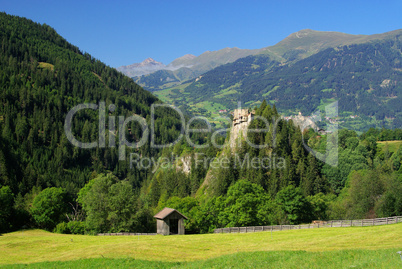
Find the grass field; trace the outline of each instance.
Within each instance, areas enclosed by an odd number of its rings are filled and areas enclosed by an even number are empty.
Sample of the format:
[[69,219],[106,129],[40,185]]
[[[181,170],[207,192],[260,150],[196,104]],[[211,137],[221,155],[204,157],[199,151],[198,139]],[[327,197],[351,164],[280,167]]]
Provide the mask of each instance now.
[[13,268],[21,268],[28,264],[35,268],[85,268],[112,267],[127,268],[138,267],[175,268],[179,267],[194,268],[252,268],[273,266],[270,268],[300,268],[304,267],[317,268],[402,268],[402,261],[396,252],[402,250],[402,224],[371,227],[329,228],[283,231],[271,233],[266,232],[243,234],[216,234],[173,236],[92,236],[54,234],[39,230],[20,231],[0,236],[0,265]]
[[402,141],[400,140],[397,140],[393,141],[378,141],[377,144],[380,149],[384,150],[385,147],[388,146],[388,149],[390,153],[393,153],[397,151],[402,144]]

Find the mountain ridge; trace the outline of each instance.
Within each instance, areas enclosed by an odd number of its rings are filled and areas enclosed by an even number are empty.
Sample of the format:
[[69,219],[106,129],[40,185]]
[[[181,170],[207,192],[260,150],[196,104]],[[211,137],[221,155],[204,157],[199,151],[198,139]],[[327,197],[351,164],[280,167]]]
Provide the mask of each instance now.
[[[349,118],[346,113],[358,116],[368,124],[354,120],[353,125],[348,125],[343,127],[364,131],[371,127],[400,127],[402,123],[399,119],[401,111],[397,103],[402,101],[402,75],[401,71],[402,55],[402,29],[385,33],[368,36],[358,36],[340,35],[347,38],[341,42],[335,38],[325,43],[315,44],[310,41],[316,38],[317,32],[311,31],[303,31],[309,35],[307,42],[295,43],[294,39],[300,40],[295,33],[283,42],[292,42],[287,50],[258,54],[239,59],[235,62],[220,66],[203,74],[196,79],[192,79],[185,84],[154,93],[166,102],[173,102],[197,115],[209,112],[208,117],[216,117],[221,116],[216,111],[236,109],[238,100],[248,107],[257,105],[260,100],[267,99],[271,104],[275,103],[281,112],[287,114],[297,114],[299,110],[306,116],[316,108],[339,99],[339,105],[344,117]],[[353,44],[331,47],[334,43],[339,44],[351,43]],[[319,52],[307,55],[318,48]],[[322,37],[328,33],[318,33]],[[361,42],[356,45],[352,42]],[[209,111],[204,111],[206,106]]]
[[366,35],[356,35],[333,31],[320,31],[309,29],[304,29],[291,34],[273,46],[269,46],[263,49],[263,53],[272,53],[283,60],[287,61],[290,58],[285,55],[292,51],[298,51],[300,55],[296,59],[302,59],[327,48],[355,44],[360,44],[369,42],[378,39],[384,39],[402,34],[402,29],[399,29],[378,34]]
[[[260,53],[262,49],[240,49],[236,47],[232,48],[226,48],[215,51],[206,51],[198,56],[187,54],[176,59],[167,65],[149,66],[142,66],[139,64],[133,64],[126,66],[121,66],[116,69],[134,79],[139,84],[148,90],[152,91],[169,86],[176,85],[182,82],[196,77],[220,65],[230,63],[240,58]],[[148,84],[149,81],[152,81],[160,86]],[[167,77],[166,74],[170,74]],[[183,74],[188,74],[184,76]]]
[[[332,31],[319,31],[308,29],[303,29],[288,36],[274,45],[258,49],[252,49],[226,48],[216,51],[207,51],[198,56],[187,58],[180,57],[173,61],[165,67],[142,75],[134,76],[134,80],[144,88],[151,91],[156,91],[176,86],[184,82],[198,77],[204,73],[225,64],[232,63],[238,59],[252,55],[264,54],[269,56],[274,60],[283,63],[291,63],[306,58],[327,48],[332,48],[344,45],[359,44],[369,42],[378,39],[391,38],[396,36],[402,34],[402,30],[395,30],[379,34],[367,35],[356,35]],[[184,72],[187,76],[177,75]],[[157,72],[161,70],[166,70],[163,72]],[[179,70],[183,68],[188,70]]]

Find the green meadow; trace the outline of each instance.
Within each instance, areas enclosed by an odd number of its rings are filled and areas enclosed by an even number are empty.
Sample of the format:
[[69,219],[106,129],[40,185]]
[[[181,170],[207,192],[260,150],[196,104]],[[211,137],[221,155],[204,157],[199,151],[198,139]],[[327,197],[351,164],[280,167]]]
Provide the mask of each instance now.
[[171,236],[108,236],[66,235],[50,233],[40,230],[29,230],[0,235],[0,267],[11,268],[50,268],[197,268],[356,268],[402,268],[402,262],[397,252],[402,250],[402,223],[393,225],[369,227],[327,228],[241,234],[214,234]]

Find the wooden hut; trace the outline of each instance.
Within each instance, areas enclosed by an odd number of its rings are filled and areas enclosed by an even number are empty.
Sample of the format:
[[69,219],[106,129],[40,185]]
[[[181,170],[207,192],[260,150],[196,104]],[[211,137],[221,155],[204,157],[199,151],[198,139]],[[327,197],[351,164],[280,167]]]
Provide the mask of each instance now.
[[158,213],[153,217],[157,219],[157,234],[168,235],[172,235],[176,234],[181,235],[185,234],[184,223],[184,219],[188,220],[188,218],[176,210],[174,209],[165,207],[165,208]]

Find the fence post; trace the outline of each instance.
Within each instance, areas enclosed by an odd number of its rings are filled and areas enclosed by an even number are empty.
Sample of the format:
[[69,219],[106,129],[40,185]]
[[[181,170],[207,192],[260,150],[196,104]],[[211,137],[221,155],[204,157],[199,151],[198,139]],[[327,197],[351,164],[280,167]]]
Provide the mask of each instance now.
[[374,219],[372,219],[372,226],[374,226]]
[[388,226],[388,216],[386,219],[386,223]]
[[351,220],[350,223],[350,227],[352,227],[353,223],[352,224],[353,220]]
[[361,221],[361,227],[363,227],[363,218]]
[[331,229],[333,226],[333,220],[331,220]]
[[280,231],[282,231],[282,225],[280,225]]
[[343,227],[343,223],[341,219],[341,227]]

